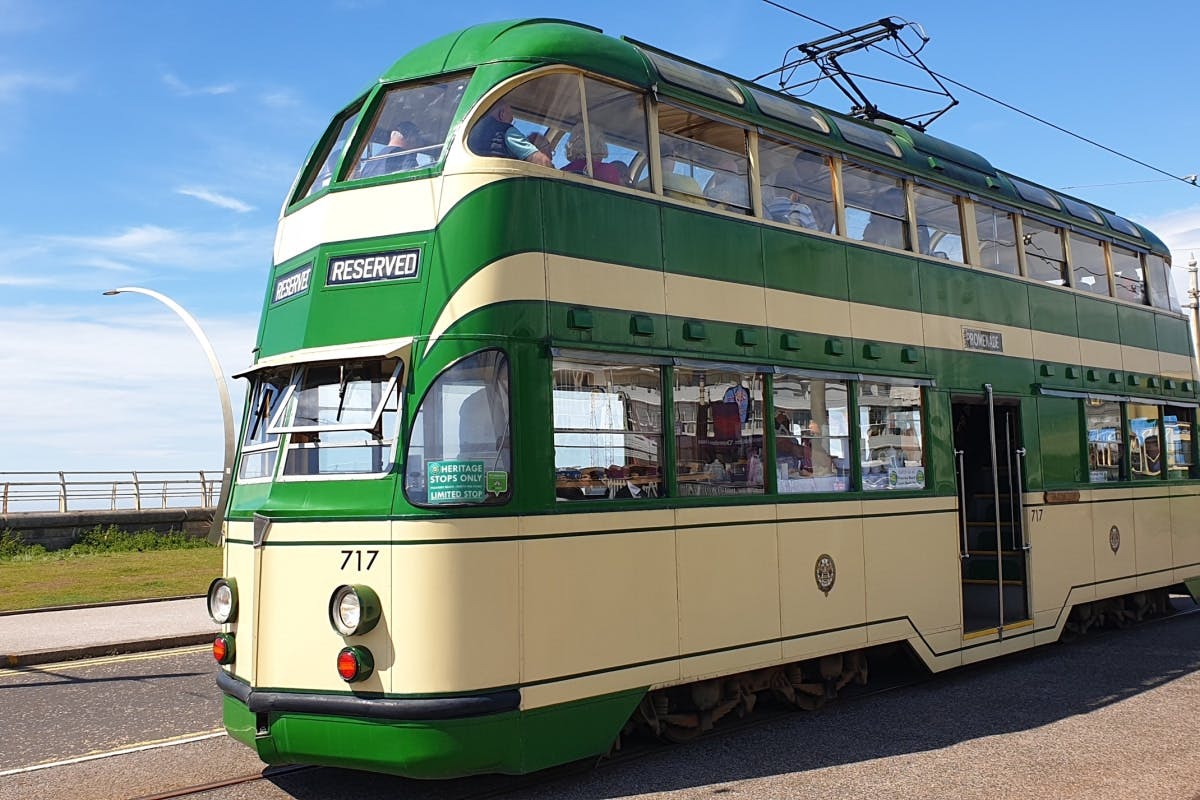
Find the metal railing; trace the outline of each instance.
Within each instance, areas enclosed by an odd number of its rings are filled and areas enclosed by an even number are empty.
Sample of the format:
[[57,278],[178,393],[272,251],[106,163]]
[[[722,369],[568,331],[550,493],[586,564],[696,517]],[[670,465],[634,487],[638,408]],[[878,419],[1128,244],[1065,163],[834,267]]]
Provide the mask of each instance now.
[[213,507],[221,490],[221,470],[200,471],[59,472],[0,472],[0,513],[133,509],[142,510],[182,507]]

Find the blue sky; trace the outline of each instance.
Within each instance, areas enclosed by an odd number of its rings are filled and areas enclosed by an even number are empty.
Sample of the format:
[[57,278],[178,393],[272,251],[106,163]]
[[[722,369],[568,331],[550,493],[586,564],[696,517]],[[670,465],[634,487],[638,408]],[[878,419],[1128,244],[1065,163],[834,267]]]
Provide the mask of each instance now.
[[[222,459],[219,405],[203,355],[180,321],[152,300],[134,295],[101,297],[102,290],[130,284],[164,292],[191,311],[212,338],[228,375],[249,364],[279,208],[303,156],[335,112],[407,50],[446,32],[499,17],[494,2],[388,3],[381,0],[329,0],[273,4],[0,0],[0,164],[7,188],[0,209],[0,470],[219,469]],[[921,23],[933,39],[921,55],[933,69],[1177,175],[1200,172],[1200,103],[1195,86],[1200,4],[1168,0],[1136,6],[1114,0],[986,3],[905,0],[816,3],[789,0],[787,4],[842,28],[893,15]],[[1169,242],[1179,268],[1200,245],[1200,192],[1023,119],[961,91],[961,103],[929,132],[979,152],[1003,169],[1072,192],[1146,224]],[[620,0],[587,4],[528,0],[520,14],[571,18],[649,43],[742,76],[753,77],[776,66],[789,46],[826,35],[827,31],[758,0]],[[843,96],[819,89],[810,100],[845,111]],[[240,415],[241,382],[229,381]],[[876,59],[862,70],[896,69]]]

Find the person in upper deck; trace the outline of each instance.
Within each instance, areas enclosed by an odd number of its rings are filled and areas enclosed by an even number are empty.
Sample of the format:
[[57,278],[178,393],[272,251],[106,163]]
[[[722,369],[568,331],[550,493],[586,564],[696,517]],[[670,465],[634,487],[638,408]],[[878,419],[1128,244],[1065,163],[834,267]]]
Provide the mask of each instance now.
[[513,112],[510,104],[501,98],[475,125],[469,134],[467,142],[470,149],[477,154],[513,158],[544,166],[553,166],[551,159],[513,125]]
[[771,220],[818,231],[820,226],[811,207],[803,201],[798,189],[800,178],[792,168],[785,168],[772,177],[769,185],[764,187],[764,211]]
[[[608,148],[599,130],[593,127],[591,133],[591,152],[593,175],[596,179],[619,185],[623,184],[622,176],[618,167],[614,164],[603,162],[609,155]],[[579,122],[571,129],[566,147],[566,156],[570,162],[562,169],[567,172],[587,174],[587,143],[585,136],[583,123]]]
[[400,122],[390,134],[389,143],[374,156],[363,163],[357,177],[370,177],[391,174],[416,168],[418,164],[417,156],[413,151],[417,146],[419,131],[415,124],[408,122]]
[[898,188],[889,188],[876,198],[875,208],[878,213],[873,213],[863,231],[863,241],[875,243],[900,249],[907,248],[907,242],[903,192]]

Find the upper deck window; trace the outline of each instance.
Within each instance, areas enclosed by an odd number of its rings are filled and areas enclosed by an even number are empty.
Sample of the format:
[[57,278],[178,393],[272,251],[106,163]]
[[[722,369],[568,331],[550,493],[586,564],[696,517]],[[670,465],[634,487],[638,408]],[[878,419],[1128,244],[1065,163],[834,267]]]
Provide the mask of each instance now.
[[828,134],[830,130],[829,126],[821,116],[813,109],[800,103],[768,93],[748,86],[748,90],[763,114],[776,119],[823,134]]
[[1069,214],[1077,218],[1100,225],[1104,225],[1104,219],[1095,209],[1086,204],[1068,197],[1059,195],[1057,198],[1062,204]]
[[979,266],[1013,275],[1019,274],[1019,259],[1016,245],[1015,218],[1012,213],[977,201],[974,205],[975,226],[979,245]]
[[742,128],[712,119],[688,110],[665,104],[659,104],[659,124],[664,193],[675,198],[745,214],[750,213],[747,143],[746,131]]
[[930,187],[915,186],[914,195],[919,244],[918,251],[923,254],[964,264],[964,257],[961,220],[958,197]]
[[1053,210],[1060,210],[1061,206],[1055,196],[1045,189],[1009,176],[1009,179],[1021,197],[1028,201]]
[[737,86],[730,79],[658,53],[642,48],[642,52],[651,62],[662,79],[672,84],[727,102],[742,106],[745,101]]
[[1146,284],[1140,254],[1136,252],[1114,245],[1110,249],[1112,267],[1116,297],[1128,301],[1144,304],[1148,302]]
[[851,122],[842,119],[838,124],[838,128],[844,138],[849,142],[874,151],[897,158],[901,157],[902,153],[898,145],[889,133],[881,129]]
[[793,145],[762,136],[759,140],[760,167],[762,172],[763,213],[766,218],[798,227],[830,233],[835,231],[836,212],[832,187],[832,172],[828,157]]
[[908,248],[909,237],[907,208],[902,180],[864,167],[848,163],[842,169],[847,231],[849,238],[901,249]]
[[1171,270],[1169,264],[1161,255],[1149,254],[1144,257],[1150,281],[1150,293],[1151,303],[1155,308],[1167,309],[1178,313],[1182,311],[1171,277]]
[[1102,242],[1072,231],[1069,235],[1071,268],[1073,275],[1073,285],[1078,289],[1105,296],[1110,295],[1108,273]]
[[406,85],[389,90],[377,107],[370,133],[355,157],[355,167],[349,178],[365,178],[400,173],[438,162],[454,114],[459,104],[469,76],[460,76]]
[[1066,261],[1060,228],[1026,218],[1023,222],[1023,240],[1026,262],[1027,276],[1036,280],[1059,286],[1067,286]]
[[1141,232],[1129,221],[1117,215],[1102,210],[1101,213],[1105,219],[1113,229],[1132,237],[1142,238]]
[[335,170],[347,145],[351,133],[358,119],[360,107],[356,107],[333,121],[323,140],[325,144],[318,157],[310,164],[320,164],[319,168],[308,167],[311,171],[301,189],[296,195],[295,200],[304,199],[327,187],[333,179]]

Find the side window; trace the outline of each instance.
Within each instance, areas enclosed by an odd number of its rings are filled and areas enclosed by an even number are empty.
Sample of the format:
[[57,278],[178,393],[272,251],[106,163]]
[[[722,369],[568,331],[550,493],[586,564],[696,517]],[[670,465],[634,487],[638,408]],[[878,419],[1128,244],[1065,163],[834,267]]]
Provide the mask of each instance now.
[[239,481],[248,481],[270,477],[274,475],[278,452],[279,434],[267,430],[280,409],[280,402],[290,382],[291,368],[264,371],[258,375],[250,395],[242,438],[242,450],[237,476]]
[[924,489],[925,477],[921,407],[921,391],[920,386],[860,381],[857,386],[862,476],[862,490],[867,491]]
[[590,164],[587,144],[582,135],[582,119],[573,126],[566,144],[567,165],[563,169],[588,174],[601,181],[627,187],[634,185],[634,175],[648,173],[648,140],[644,96],[585,77],[584,86],[590,130]]
[[478,155],[522,160],[546,166],[566,164],[564,130],[583,119],[578,74],[556,73],[521,84],[493,103],[485,114],[475,122],[467,138],[468,148]]
[[1120,480],[1124,448],[1121,430],[1121,405],[1116,402],[1091,399],[1085,401],[1087,432],[1089,481],[1094,483],[1116,481]]
[[763,213],[766,218],[803,228],[831,233],[836,231],[836,213],[832,188],[832,174],[828,157],[765,137],[760,137],[759,148],[762,175]]
[[405,494],[409,501],[418,505],[458,505],[503,504],[510,500],[512,488],[512,441],[508,360],[500,350],[486,350],[467,357],[446,369],[427,391],[416,414],[405,461]]
[[423,167],[440,160],[442,147],[448,133],[450,123],[467,83],[467,76],[458,76],[452,79],[402,86],[389,91],[379,105],[370,132],[355,159],[355,170],[351,178],[364,178],[393,174]]
[[849,487],[850,444],[849,429],[848,384],[843,381],[817,379],[781,374],[775,376],[773,383],[773,426],[776,450],[777,490],[782,494],[809,492],[847,491]]
[[1060,229],[1031,219],[1026,218],[1023,222],[1023,243],[1028,277],[1050,284],[1061,286],[1067,285],[1066,265]]
[[669,197],[745,214],[751,213],[746,132],[742,128],[716,121],[681,108],[659,104],[660,156],[662,165],[664,193]]
[[1150,297],[1152,305],[1157,308],[1167,309],[1178,313],[1182,311],[1171,277],[1171,270],[1166,260],[1160,255],[1149,254],[1145,258],[1150,280]]
[[706,369],[680,367],[675,370],[674,403],[677,451],[677,479],[680,496],[699,496],[741,494],[761,494],[764,486],[762,456],[763,379],[759,374],[722,368]]
[[906,204],[902,180],[853,164],[845,163],[842,170],[846,210],[847,236],[851,239],[879,244],[900,249],[907,249],[909,245]]
[[1163,475],[1162,443],[1159,430],[1160,414],[1160,406],[1132,403],[1127,403],[1127,415],[1130,462],[1130,475],[1133,480],[1158,479]]
[[929,187],[917,185],[914,189],[915,205],[918,230],[918,253],[964,264],[962,231],[958,197]]
[[662,494],[660,462],[662,447],[662,368],[655,366],[617,366],[556,360],[554,366],[553,411],[556,498],[561,501],[652,498]]
[[1181,479],[1192,477],[1196,467],[1196,457],[1192,442],[1192,432],[1194,420],[1194,409],[1190,408],[1167,406],[1164,410],[1164,424],[1168,478]]
[[1078,289],[1105,296],[1109,295],[1108,273],[1102,242],[1071,231],[1070,236],[1070,256],[1073,279],[1073,285]]
[[304,199],[327,187],[332,180],[339,161],[358,119],[359,109],[356,108],[343,116],[335,119],[327,133],[326,144],[318,156],[309,166],[310,173],[294,200]]
[[975,202],[975,225],[980,251],[979,265],[985,268],[1013,275],[1020,274],[1015,230],[1014,215],[1010,213],[981,203]]
[[1115,296],[1121,299],[1142,304],[1148,303],[1146,283],[1139,253],[1114,245],[1110,249],[1114,280]]

